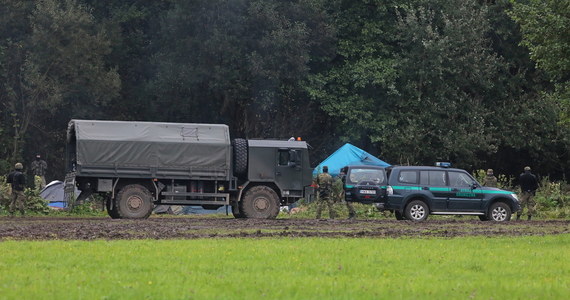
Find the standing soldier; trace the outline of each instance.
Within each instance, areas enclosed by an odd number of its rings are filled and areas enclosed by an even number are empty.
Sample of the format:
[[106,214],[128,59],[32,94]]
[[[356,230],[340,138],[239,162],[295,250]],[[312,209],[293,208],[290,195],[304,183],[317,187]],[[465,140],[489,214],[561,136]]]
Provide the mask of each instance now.
[[484,181],[483,185],[489,187],[497,187],[497,179],[494,175],[493,169],[488,169]]
[[527,209],[528,220],[531,220],[532,215],[535,214],[535,206],[536,204],[533,198],[538,187],[538,183],[537,179],[535,175],[531,173],[531,168],[527,166],[524,169],[524,173],[520,174],[519,181],[521,188],[522,193],[521,202],[521,211],[517,213],[517,220],[520,220],[520,217],[523,212],[526,206]]
[[[344,188],[341,186],[340,190],[341,190],[340,196],[341,200],[341,201],[345,202],[347,208],[349,213],[349,219],[353,219],[356,217],[356,213],[352,203],[348,201],[346,201],[344,196],[345,192],[344,193]],[[344,178],[346,176],[345,171],[341,170],[339,174],[338,181],[340,181],[340,185],[345,185],[344,184],[343,176]]]
[[333,205],[331,195],[333,180],[332,176],[328,172],[328,167],[323,165],[323,173],[319,174],[317,177],[318,194],[317,205],[316,219],[321,219],[321,213],[324,203],[328,206],[330,218],[333,219],[335,218],[335,213],[333,209]]
[[14,215],[16,207],[18,208],[22,216],[25,214],[24,207],[25,198],[24,193],[24,189],[26,181],[25,175],[22,172],[24,166],[20,163],[16,163],[14,171],[8,174],[6,182],[11,184],[12,189],[10,202],[9,209],[10,216]]
[[36,158],[32,163],[31,166],[32,172],[34,176],[39,176],[41,180],[40,186],[40,190],[44,188],[46,185],[46,181],[45,176],[47,169],[47,163],[43,160],[42,160],[40,155],[38,154],[37,153]]

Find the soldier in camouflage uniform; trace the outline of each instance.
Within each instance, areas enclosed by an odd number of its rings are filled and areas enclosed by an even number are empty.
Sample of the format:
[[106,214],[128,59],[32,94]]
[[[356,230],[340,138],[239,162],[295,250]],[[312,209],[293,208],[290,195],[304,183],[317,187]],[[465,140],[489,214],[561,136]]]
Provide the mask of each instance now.
[[9,209],[10,216],[13,216],[17,207],[23,217],[25,212],[24,207],[25,198],[24,193],[24,189],[26,181],[25,175],[22,172],[24,166],[20,163],[16,163],[14,171],[8,174],[6,182],[10,184],[12,189],[10,202]]
[[328,167],[324,165],[323,169],[323,173],[319,174],[317,177],[318,193],[316,218],[320,220],[323,205],[327,205],[329,209],[329,214],[331,219],[335,219],[335,213],[333,209],[333,205],[331,197],[332,188],[333,180],[332,176],[328,172]]
[[46,185],[46,181],[45,176],[47,169],[47,164],[43,159],[42,161],[40,154],[36,155],[36,159],[31,163],[31,169],[34,176],[39,176],[41,181],[39,189],[43,189]]
[[484,180],[483,185],[483,186],[490,187],[497,187],[497,179],[494,175],[493,169],[488,169],[487,172],[487,174]]
[[356,218],[356,213],[353,204],[350,202],[345,200],[345,192],[343,187],[343,179],[346,175],[344,171],[342,169],[341,171],[337,180],[337,181],[340,186],[341,194],[340,193],[340,198],[345,204],[347,208],[349,213],[348,218],[352,219]]

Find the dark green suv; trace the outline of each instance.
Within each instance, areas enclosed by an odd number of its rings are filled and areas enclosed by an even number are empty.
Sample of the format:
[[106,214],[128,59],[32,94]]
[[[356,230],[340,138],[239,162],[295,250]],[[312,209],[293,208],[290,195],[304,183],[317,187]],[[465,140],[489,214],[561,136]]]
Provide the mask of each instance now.
[[[376,207],[381,210],[394,211],[397,219],[402,220],[422,221],[427,219],[428,215],[477,215],[482,221],[491,220],[499,222],[510,220],[512,213],[517,212],[521,209],[516,193],[496,188],[483,187],[465,170],[446,167],[412,166],[395,166],[385,168],[388,180],[386,185],[380,184],[376,186],[382,191],[382,196],[374,200]],[[345,184],[345,191],[349,191],[351,187]],[[351,172],[349,167],[346,172]]]
[[367,166],[350,166],[342,169],[342,171],[345,175],[342,179],[344,184],[345,196],[345,200],[349,202],[374,203],[382,202],[386,195],[386,189],[387,179],[385,167]]

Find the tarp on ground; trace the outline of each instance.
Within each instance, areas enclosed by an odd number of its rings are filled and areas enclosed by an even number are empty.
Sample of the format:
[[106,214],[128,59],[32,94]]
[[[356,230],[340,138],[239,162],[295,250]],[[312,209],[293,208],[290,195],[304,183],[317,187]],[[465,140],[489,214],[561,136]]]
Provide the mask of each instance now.
[[[181,215],[204,214],[226,214],[226,206],[223,206],[215,210],[209,210],[205,209],[200,206],[189,206],[167,205],[158,205],[154,208],[153,212],[157,214],[168,214]],[[231,206],[228,206],[227,209],[228,214],[232,214]]]
[[330,176],[338,176],[341,168],[351,165],[367,165],[382,166],[386,167],[391,165],[367,152],[349,143],[348,142],[323,161],[314,169],[313,176],[315,176],[322,171],[323,166],[328,166]]

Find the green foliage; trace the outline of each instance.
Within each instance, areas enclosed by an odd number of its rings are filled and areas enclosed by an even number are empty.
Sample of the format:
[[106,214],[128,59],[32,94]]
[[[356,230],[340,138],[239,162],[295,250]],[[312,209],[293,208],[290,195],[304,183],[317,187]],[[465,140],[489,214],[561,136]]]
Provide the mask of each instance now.
[[522,44],[530,49],[530,56],[536,63],[538,67],[546,71],[557,80],[563,79],[568,80],[568,74],[570,74],[570,6],[566,1],[552,0],[539,0],[517,1],[513,1],[513,7],[509,14],[520,26],[524,37]]
[[563,1],[390,0],[386,1],[263,0],[167,0],[147,1],[125,0],[34,0],[28,1],[0,0],[0,174],[5,174],[17,160],[23,162],[40,151],[49,163],[48,178],[62,179],[64,175],[65,127],[70,118],[79,118],[224,123],[230,125],[232,136],[252,138],[301,136],[312,144],[312,163],[319,161],[344,142],[351,142],[394,164],[430,164],[439,159],[453,161],[456,166],[473,170],[489,165],[513,175],[530,161],[536,169],[559,178],[569,174],[570,121],[568,5]]
[[[310,70],[311,59],[319,52],[327,51],[331,34],[322,1],[223,1],[184,1],[176,1],[172,9],[166,12],[156,35],[157,51],[152,62],[156,72],[148,86],[148,92],[155,98],[149,105],[150,109],[163,111],[160,117],[170,120],[185,120],[189,118],[198,122],[218,122],[229,120],[231,127],[241,135],[260,137],[287,137],[296,132],[301,136],[308,128],[302,128],[299,124],[314,124],[314,105],[304,100],[304,93],[298,86]],[[179,114],[181,109],[187,113]]]
[[[81,205],[77,205],[70,210],[57,210],[49,208],[47,201],[39,196],[40,192],[39,188],[26,188],[24,192],[26,200],[25,203],[26,214],[36,215],[34,214],[54,216],[107,216],[106,212],[102,208],[102,197],[96,196],[89,198],[89,201]],[[11,187],[6,182],[6,176],[0,176],[0,213],[7,214],[10,199]],[[39,187],[40,178],[36,175],[35,182],[36,180],[35,186]]]
[[551,182],[547,176],[541,180],[539,185],[540,187],[536,194],[535,198],[534,198],[537,204],[537,211],[539,216],[543,218],[566,218],[570,217],[570,185],[565,182]]
[[[276,299],[341,299],[412,298],[416,299],[525,298],[567,299],[570,263],[566,256],[570,236],[566,235],[507,238],[502,239],[485,237],[446,239],[327,239],[322,238],[284,239],[214,239],[159,241],[146,240],[124,241],[48,241],[44,242],[8,241],[0,243],[0,251],[3,255],[0,292],[5,299],[35,299],[39,298],[68,299],[84,298],[89,299],[113,298],[130,299],[152,298],[245,299],[271,298]],[[176,258],[174,263],[164,263],[165,255]]]
[[[51,210],[48,208],[47,201],[40,197],[38,189],[30,188],[25,188],[24,192],[25,198],[25,209],[27,214],[48,214]],[[11,197],[11,189],[10,185],[6,183],[6,176],[0,176],[0,211],[3,211],[3,213],[7,213]]]
[[24,192],[26,199],[25,206],[26,212],[41,214],[47,214],[52,210],[48,206],[47,201],[39,196],[39,191],[36,189],[26,188]]
[[[10,161],[21,161],[25,153],[39,151],[40,147],[32,142],[28,149],[23,149],[31,137],[29,132],[39,128],[40,134],[46,134],[46,127],[56,126],[64,128],[71,115],[93,116],[98,110],[97,106],[103,105],[119,95],[120,81],[115,69],[106,65],[105,57],[110,51],[110,46],[102,26],[96,23],[86,6],[74,0],[25,1],[21,3],[9,0],[2,0],[0,6],[8,8],[1,10],[1,17],[8,26],[8,31],[0,33],[0,48],[10,49],[0,56],[2,69],[7,70],[9,75],[0,83],[0,95],[5,111],[3,123],[12,141],[3,145],[11,151]],[[49,135],[56,138],[63,144],[62,135]]]
[[[539,183],[539,187],[534,198],[537,204],[537,210],[539,218],[550,219],[564,219],[570,217],[570,186],[567,182],[561,181],[552,181],[547,177],[543,177]],[[514,184],[515,180],[512,176],[507,176],[503,174],[496,175],[498,180],[498,188],[519,192],[520,188]],[[485,170],[477,170],[473,175],[477,180],[478,182],[482,182],[486,174]]]
[[101,205],[93,201],[82,204],[74,206],[70,211],[64,213],[67,215],[78,216],[107,216],[106,212],[102,211],[101,206]]
[[9,207],[10,199],[11,188],[10,188],[9,184],[6,183],[6,176],[0,176],[0,211],[1,211],[7,212]]
[[544,70],[551,78],[553,83],[555,83],[555,90],[548,96],[557,100],[562,106],[561,117],[563,125],[567,126],[570,125],[570,92],[569,88],[570,76],[570,6],[566,1],[550,0],[540,0],[518,1],[512,0],[513,6],[509,11],[509,15],[520,27],[523,37],[521,44],[530,50],[530,57],[536,64],[537,68]]

